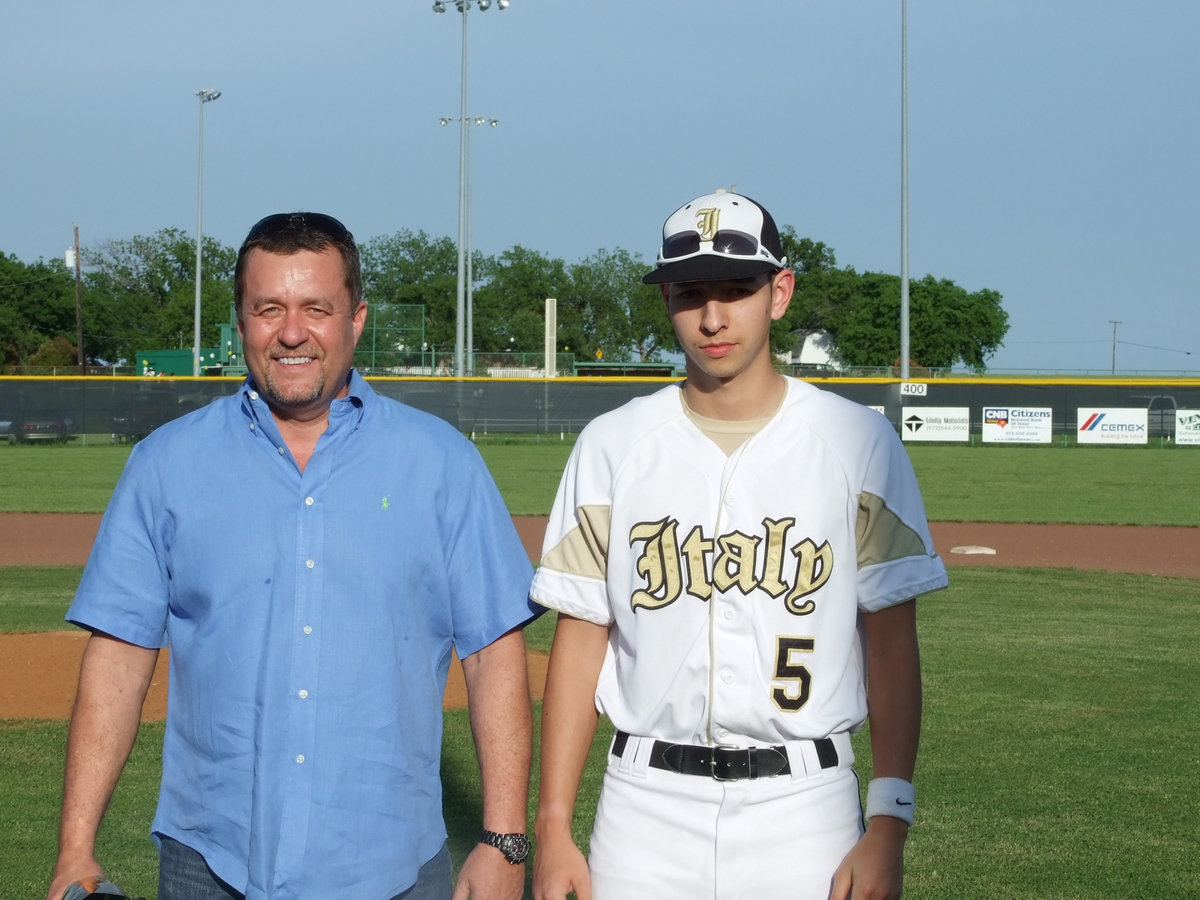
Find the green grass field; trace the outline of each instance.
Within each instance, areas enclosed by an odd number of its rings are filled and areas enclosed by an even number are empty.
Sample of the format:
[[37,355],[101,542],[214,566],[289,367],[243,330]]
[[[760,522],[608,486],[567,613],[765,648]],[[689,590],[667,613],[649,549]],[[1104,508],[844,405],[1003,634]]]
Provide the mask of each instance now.
[[[936,521],[1050,522],[1109,524],[1200,525],[1200,449],[1187,447],[1168,449],[1109,447],[908,445],[907,449],[921,484],[929,518]],[[94,445],[36,446],[0,444],[0,512],[102,512],[130,451],[129,446]],[[573,439],[569,435],[564,442],[554,438],[536,441],[507,438],[480,440],[478,446],[514,516],[548,514]]]
[[[918,781],[918,824],[910,836],[905,897],[933,900],[960,898],[1151,898],[1200,896],[1200,834],[1193,810],[1200,795],[1194,772],[1200,760],[1200,581],[1078,571],[973,567],[953,569],[951,588],[922,599],[919,606],[926,702]],[[1105,448],[998,448],[909,447],[934,519],[976,521],[1076,521],[1196,525],[1198,457],[1185,450],[1158,453]],[[14,896],[42,896],[53,858],[65,723],[43,721],[0,721],[0,747],[9,766],[0,795],[0,876]],[[5,509],[51,508],[36,486],[54,481],[53,497],[88,501],[76,511],[101,509],[127,451],[123,448],[16,448],[0,450],[0,505]],[[156,797],[162,726],[146,724],[104,825],[100,853],[112,877],[131,890],[153,897],[157,863],[147,832]],[[56,628],[79,576],[78,566],[0,570],[0,632]],[[568,447],[549,442],[525,446],[503,444],[480,447],[514,512],[532,514],[547,510]],[[443,767],[451,848],[460,860],[478,832],[478,781],[465,711],[447,712]],[[586,842],[603,763],[603,729],[584,780],[576,832]],[[553,621],[545,615],[527,633],[531,648],[548,649]],[[855,738],[860,773],[869,770],[867,734]]]

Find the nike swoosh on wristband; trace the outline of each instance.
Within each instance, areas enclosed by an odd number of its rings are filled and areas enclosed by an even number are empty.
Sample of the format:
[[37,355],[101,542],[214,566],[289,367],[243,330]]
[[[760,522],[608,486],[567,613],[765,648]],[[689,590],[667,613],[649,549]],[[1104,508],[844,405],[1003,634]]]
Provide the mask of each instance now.
[[900,800],[898,797],[895,801],[896,805],[903,806],[911,806],[914,804],[911,802],[907,802]]

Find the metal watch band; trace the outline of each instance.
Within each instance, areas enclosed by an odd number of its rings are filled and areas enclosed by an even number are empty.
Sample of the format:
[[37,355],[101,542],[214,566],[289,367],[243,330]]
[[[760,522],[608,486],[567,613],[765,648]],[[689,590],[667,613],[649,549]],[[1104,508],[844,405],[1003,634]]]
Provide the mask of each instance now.
[[479,838],[480,842],[498,849],[510,865],[516,865],[525,862],[529,854],[530,848],[530,843],[526,835],[522,833],[513,833],[503,834],[484,829]]

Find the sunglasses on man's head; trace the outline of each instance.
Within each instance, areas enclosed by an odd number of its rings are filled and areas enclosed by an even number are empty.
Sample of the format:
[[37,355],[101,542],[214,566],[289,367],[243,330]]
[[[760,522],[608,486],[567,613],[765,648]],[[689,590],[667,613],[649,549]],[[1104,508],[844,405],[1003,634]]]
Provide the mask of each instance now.
[[[710,252],[732,257],[767,261],[780,268],[785,266],[777,257],[754,236],[744,232],[733,230],[719,230],[712,236]],[[661,263],[676,262],[702,253],[700,233],[695,231],[685,231],[664,239],[659,257]]]
[[292,229],[319,233],[336,242],[341,242],[353,237],[342,223],[332,216],[320,213],[279,213],[266,216],[253,226],[247,236],[248,241],[257,240],[268,234],[275,234]]

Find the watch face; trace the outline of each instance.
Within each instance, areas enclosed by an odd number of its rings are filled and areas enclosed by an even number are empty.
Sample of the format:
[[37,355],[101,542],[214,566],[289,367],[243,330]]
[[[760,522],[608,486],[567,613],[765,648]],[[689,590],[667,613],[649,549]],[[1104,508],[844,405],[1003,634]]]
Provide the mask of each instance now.
[[510,863],[517,864],[524,862],[528,855],[530,848],[530,842],[524,834],[507,834],[502,837],[500,848]]

